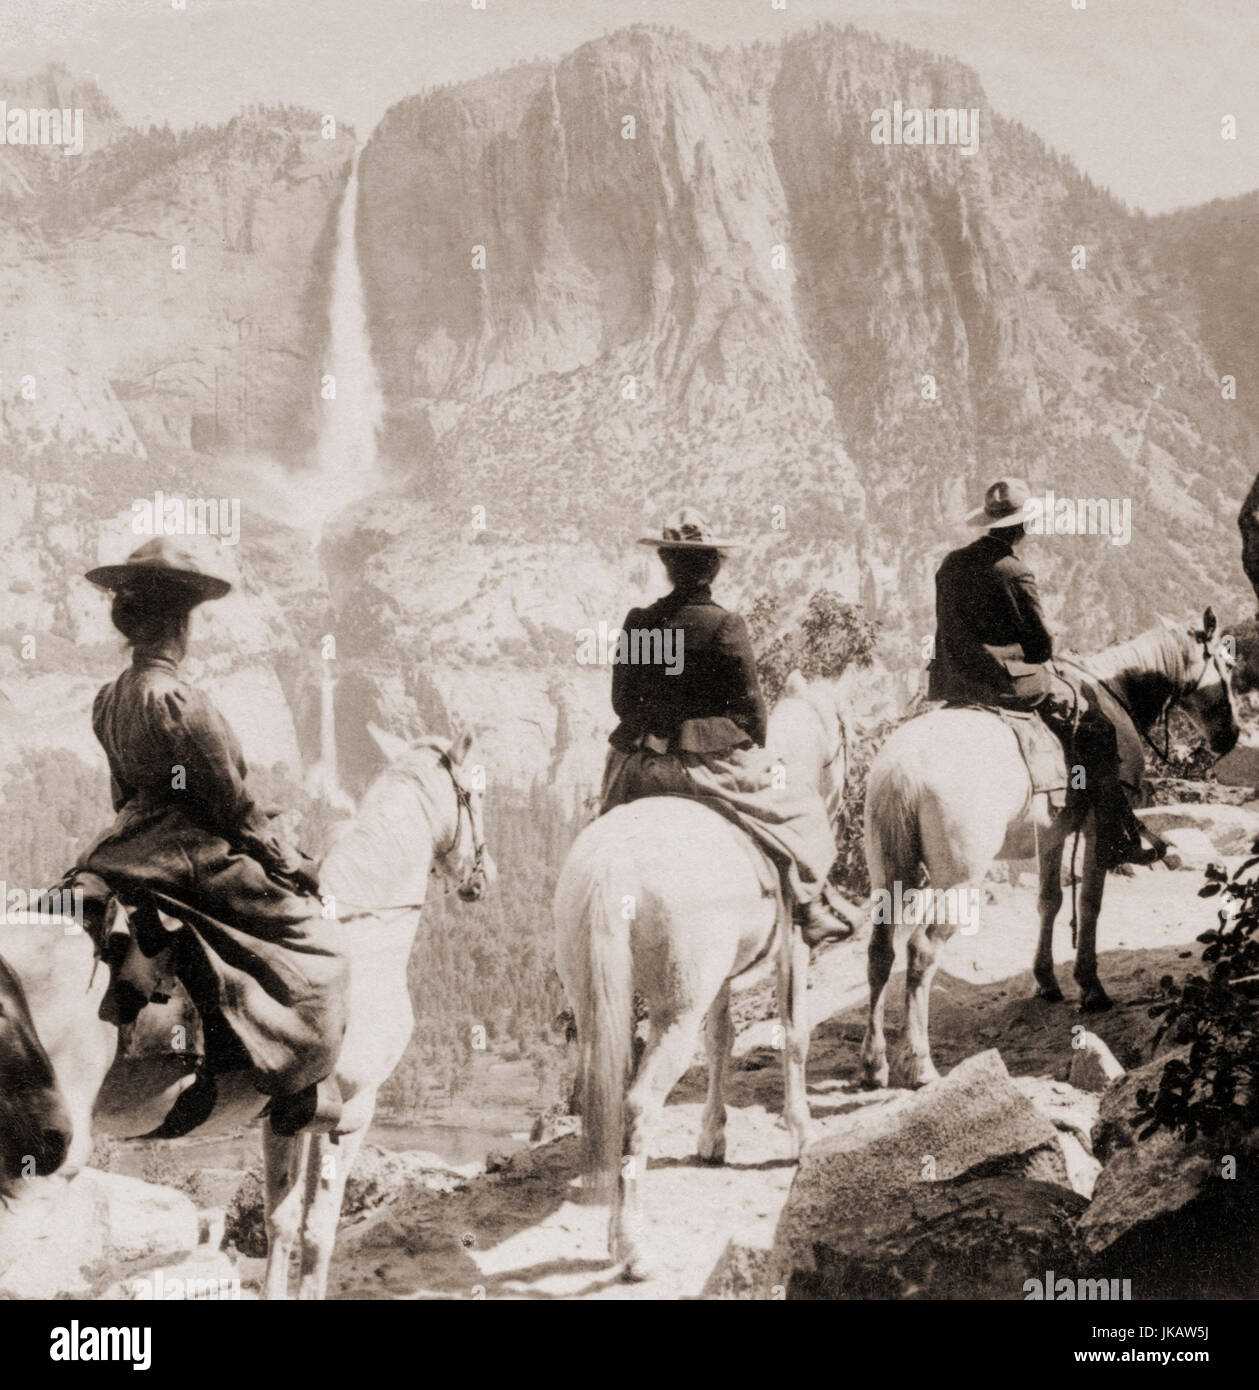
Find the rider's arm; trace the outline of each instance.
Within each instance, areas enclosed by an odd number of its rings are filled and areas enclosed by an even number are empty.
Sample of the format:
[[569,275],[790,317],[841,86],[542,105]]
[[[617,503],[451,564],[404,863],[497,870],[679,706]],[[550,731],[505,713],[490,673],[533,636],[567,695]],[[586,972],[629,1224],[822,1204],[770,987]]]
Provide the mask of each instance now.
[[245,782],[245,767],[234,736],[214,704],[202,693],[186,686],[164,693],[163,706],[173,761],[185,767],[184,784],[192,819],[235,845],[241,846],[268,867],[289,868],[301,863],[299,853],[278,834],[267,810],[256,803]]
[[726,616],[717,634],[717,648],[722,653],[727,674],[727,708],[724,712],[744,729],[760,747],[765,745],[767,734],[767,711],[760,687],[754,653],[746,625],[741,616],[731,613]]
[[1026,570],[1013,577],[1011,590],[1019,615],[1024,660],[1030,663],[1040,663],[1050,661],[1053,655],[1053,639],[1045,623],[1036,582],[1031,570]]
[[[125,782],[120,775],[120,771],[107,751],[110,769],[110,790],[113,809],[117,812],[132,798],[136,789]],[[103,734],[105,712],[112,689],[112,685],[107,685],[100,690],[94,700],[92,717],[93,729],[103,747],[108,747]]]
[[[614,712],[633,734],[651,731],[644,729],[644,702],[638,666],[626,663],[615,663],[612,667],[612,690],[611,695]],[[627,632],[639,626],[639,609],[631,609],[624,621],[623,630]]]

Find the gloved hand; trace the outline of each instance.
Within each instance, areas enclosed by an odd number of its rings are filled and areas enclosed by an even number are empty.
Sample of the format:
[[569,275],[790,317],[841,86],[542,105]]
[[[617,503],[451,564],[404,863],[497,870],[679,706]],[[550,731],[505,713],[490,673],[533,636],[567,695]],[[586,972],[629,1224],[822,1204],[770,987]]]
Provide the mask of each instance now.
[[277,875],[288,881],[301,894],[319,897],[320,891],[317,863],[299,849],[291,848],[285,856],[282,862],[275,867]]

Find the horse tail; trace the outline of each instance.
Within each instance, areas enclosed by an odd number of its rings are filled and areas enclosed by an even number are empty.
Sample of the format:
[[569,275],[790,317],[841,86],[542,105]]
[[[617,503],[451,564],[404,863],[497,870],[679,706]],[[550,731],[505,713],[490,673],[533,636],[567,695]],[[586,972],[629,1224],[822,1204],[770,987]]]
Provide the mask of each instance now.
[[591,875],[583,913],[586,932],[586,958],[577,1007],[581,1073],[584,1190],[591,1201],[611,1201],[618,1180],[624,1139],[624,1101],[629,1072],[633,1027],[630,923],[613,907],[622,897],[617,893],[612,865],[607,860],[601,873],[597,865]]
[[878,758],[869,774],[865,810],[865,846],[872,891],[889,888],[898,880],[904,889],[917,887],[922,856],[922,844],[918,812],[919,787],[909,768],[893,758]]

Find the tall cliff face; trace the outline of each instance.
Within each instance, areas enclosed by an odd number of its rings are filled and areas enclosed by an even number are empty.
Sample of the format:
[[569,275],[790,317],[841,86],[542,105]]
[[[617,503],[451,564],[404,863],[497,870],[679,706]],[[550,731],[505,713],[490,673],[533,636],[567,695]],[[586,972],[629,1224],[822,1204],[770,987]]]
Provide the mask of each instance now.
[[[322,140],[314,113],[260,111],[221,128],[119,133],[105,148],[82,155],[73,182],[57,181],[0,210],[4,256],[18,270],[6,283],[0,354],[3,401],[0,442],[34,452],[44,448],[113,454],[188,449],[207,454],[250,448],[299,459],[312,443],[322,347],[326,336],[326,289],[333,208],[347,173],[351,140]],[[33,400],[16,389],[25,375],[37,382]]]
[[[144,539],[132,530],[134,503],[161,488],[167,495],[241,501],[239,548],[225,550],[219,561],[235,572],[240,594],[197,616],[202,671],[240,724],[250,756],[300,763],[289,689],[298,657],[326,627],[327,589],[307,537],[278,523],[255,503],[278,491],[268,511],[283,514],[283,490],[311,451],[316,429],[333,229],[354,143],[348,135],[324,141],[315,113],[256,109],[221,127],[183,132],[129,130],[115,120],[104,140],[105,99],[96,97],[88,115],[85,152],[62,162],[76,167],[73,180],[41,171],[59,152],[8,149],[25,174],[21,195],[0,199],[0,499],[0,679],[6,699],[0,764],[27,748],[61,743],[93,755],[87,708],[96,685],[116,671],[120,656],[103,601],[80,577],[98,558],[117,559]],[[37,81],[22,89],[31,105],[80,101],[82,89],[62,73],[60,94]]]
[[[1027,542],[1055,625],[1084,650],[1213,601],[1223,614],[1249,606],[1233,520],[1259,454],[1259,414],[1221,396],[1219,377],[1259,360],[1256,332],[1228,291],[1231,274],[1249,275],[1243,200],[1151,220],[1128,212],[1030,134],[993,111],[969,68],[855,31],[825,26],[779,45],[716,53],[673,31],[626,29],[567,55],[414,97],[388,112],[360,157],[357,233],[373,352],[384,392],[387,489],[327,525],[319,552],[277,523],[311,453],[337,210],[349,166],[349,141],[321,141],[310,113],[256,111],[216,131],[106,133],[72,181],[0,164],[0,249],[16,270],[0,287],[0,420],[12,508],[0,511],[2,557],[13,577],[2,627],[79,644],[104,641],[103,613],[75,576],[151,487],[256,498],[238,553],[251,613],[207,614],[208,652],[224,674],[265,680],[290,728],[278,742],[317,749],[302,664],[324,631],[338,636],[340,763],[355,784],[372,756],[355,742],[367,717],[400,729],[460,718],[474,726],[497,776],[591,781],[609,724],[607,667],[577,661],[579,630],[618,624],[629,605],[662,588],[655,557],[632,543],[688,501],[749,542],[726,566],[717,596],[737,606],[766,591],[790,614],[822,585],[864,602],[881,622],[879,660],[912,684],[931,625],[931,570],[969,532],[953,524],[993,477],[1015,472],[1061,496],[1129,501],[1132,540],[1060,535]],[[901,107],[978,109],[978,150],[872,143],[872,112]],[[0,651],[13,710],[29,669]],[[891,683],[862,679],[870,707],[889,698]],[[41,390],[29,401],[18,387],[34,361]],[[173,245],[187,247],[187,269],[171,270]]]
[[[931,568],[964,534],[951,525],[993,477],[1014,472],[1062,496],[1130,500],[1133,541],[1057,536],[1032,545],[1052,610],[1071,641],[1097,646],[1169,614],[1243,593],[1231,521],[1252,467],[1255,427],[1220,395],[1218,337],[1202,321],[1216,311],[1167,270],[1164,230],[1116,203],[1030,134],[992,111],[971,69],[854,31],[825,26],[775,47],[717,54],[677,34],[635,28],[585,46],[561,61],[419,96],[389,112],[364,153],[362,240],[373,332],[388,397],[394,454],[442,520],[425,539],[461,570],[488,541],[530,575],[509,594],[487,567],[478,598],[463,585],[417,582],[434,631],[451,612],[492,645],[513,604],[617,619],[628,588],[623,564],[614,583],[573,584],[578,556],[612,555],[650,518],[688,496],[754,539],[732,594],[780,586],[794,599],[823,582],[870,601],[886,625],[880,650],[892,665],[916,664],[930,626]],[[979,109],[978,151],[874,144],[872,112],[901,105]],[[386,545],[376,564],[410,586],[405,538]],[[527,551],[565,547],[562,592]],[[475,536],[466,518],[484,504],[492,533]]]

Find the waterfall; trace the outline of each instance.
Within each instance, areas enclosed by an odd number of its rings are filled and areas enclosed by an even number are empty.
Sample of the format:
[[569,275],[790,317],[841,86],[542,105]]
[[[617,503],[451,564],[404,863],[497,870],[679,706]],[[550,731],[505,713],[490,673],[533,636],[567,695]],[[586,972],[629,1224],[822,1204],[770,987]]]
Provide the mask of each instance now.
[[[329,340],[321,380],[321,410],[313,474],[297,480],[296,514],[312,531],[317,545],[328,518],[346,506],[381,486],[377,452],[377,430],[383,414],[383,400],[371,356],[357,246],[358,169],[359,151],[355,151],[338,216],[329,305]],[[347,809],[353,806],[339,782],[335,717],[335,657],[324,656],[320,663],[320,752],[308,779],[308,788],[331,805]]]
[[377,449],[377,429],[383,416],[383,399],[372,361],[357,246],[358,169],[359,153],[356,149],[338,216],[329,305],[329,340],[321,381],[321,412],[308,507],[317,535],[332,514],[381,485]]
[[319,722],[320,752],[318,760],[310,770],[307,779],[307,789],[313,795],[319,796],[330,805],[345,810],[353,810],[353,801],[340,785],[338,767],[334,700],[336,679],[333,672],[334,659],[325,658],[322,663]]

